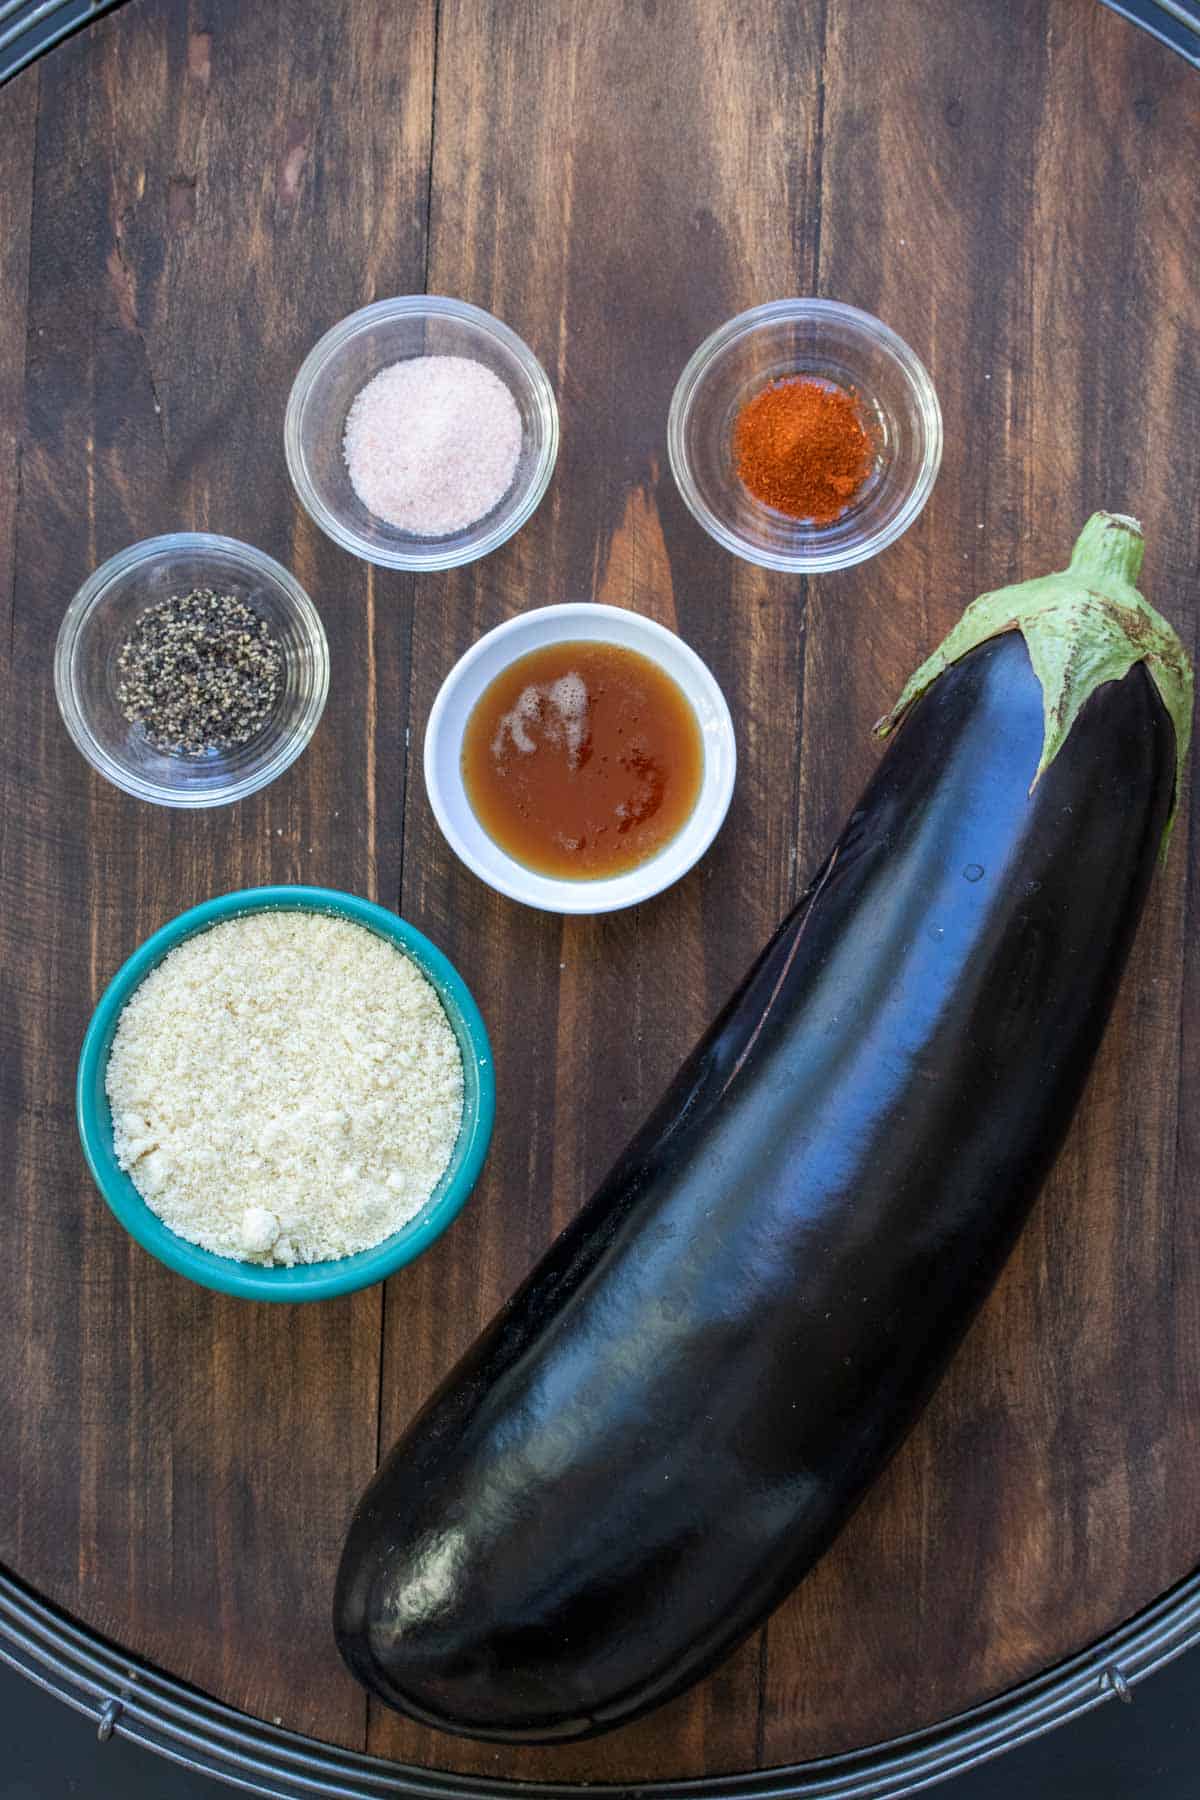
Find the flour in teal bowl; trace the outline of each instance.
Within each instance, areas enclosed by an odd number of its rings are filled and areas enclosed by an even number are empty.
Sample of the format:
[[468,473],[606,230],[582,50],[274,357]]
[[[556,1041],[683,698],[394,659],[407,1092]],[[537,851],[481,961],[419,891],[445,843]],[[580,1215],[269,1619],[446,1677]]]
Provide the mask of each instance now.
[[266,1265],[320,1263],[371,1248],[403,1227],[427,1202],[450,1161],[463,1115],[463,1068],[458,1042],[434,988],[410,958],[374,932],[343,918],[303,910],[259,911],[229,918],[180,943],[141,982],[120,1016],[105,1072],[117,1160],[150,1208],[179,1236],[217,1254]]

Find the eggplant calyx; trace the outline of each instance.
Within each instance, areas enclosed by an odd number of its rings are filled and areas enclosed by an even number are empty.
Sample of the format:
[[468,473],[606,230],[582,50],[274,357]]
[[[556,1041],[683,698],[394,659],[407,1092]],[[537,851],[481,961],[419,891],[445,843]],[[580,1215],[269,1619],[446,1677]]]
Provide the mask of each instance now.
[[1173,627],[1141,595],[1136,586],[1145,544],[1139,522],[1125,515],[1097,511],[1079,534],[1067,569],[985,594],[973,601],[943,641],[910,678],[894,707],[874,728],[886,737],[944,670],[980,644],[1009,630],[1021,631],[1043,693],[1045,726],[1042,751],[1030,791],[1064,744],[1086,700],[1103,683],[1121,680],[1136,663],[1143,662],[1173,724],[1176,746],[1175,790],[1161,848],[1165,857],[1179,801],[1191,732],[1194,678],[1191,660]]

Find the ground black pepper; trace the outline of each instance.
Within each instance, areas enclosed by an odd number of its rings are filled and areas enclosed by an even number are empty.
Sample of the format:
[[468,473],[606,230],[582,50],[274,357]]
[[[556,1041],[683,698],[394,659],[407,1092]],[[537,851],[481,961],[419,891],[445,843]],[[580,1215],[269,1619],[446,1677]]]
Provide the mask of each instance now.
[[271,714],[283,675],[283,651],[266,620],[235,596],[200,588],[152,604],[138,616],[117,657],[117,700],[127,721],[140,725],[149,740],[159,751],[194,756],[234,749],[251,739]]

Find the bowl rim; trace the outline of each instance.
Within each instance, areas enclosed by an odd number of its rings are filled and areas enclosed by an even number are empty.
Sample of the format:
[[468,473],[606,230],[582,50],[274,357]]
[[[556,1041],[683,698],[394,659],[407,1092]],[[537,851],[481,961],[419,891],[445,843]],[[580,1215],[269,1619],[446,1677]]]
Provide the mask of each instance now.
[[[300,365],[289,392],[284,419],[284,455],[293,488],[304,509],[326,535],[356,558],[379,566],[415,572],[437,572],[468,564],[492,552],[514,535],[528,520],[543,498],[556,465],[560,436],[559,416],[553,388],[542,364],[525,341],[497,316],[471,303],[445,295],[407,294],[375,301],[343,317],[317,340]],[[498,503],[502,510],[492,527],[477,538],[464,541],[458,532],[444,539],[413,539],[424,548],[386,547],[369,542],[328,507],[310,478],[302,441],[303,413],[318,375],[355,339],[382,322],[411,316],[456,319],[495,339],[510,353],[522,371],[544,425],[543,443],[525,488],[509,512],[504,509],[507,496]]]
[[[710,536],[730,552],[755,565],[793,574],[813,574],[849,567],[872,558],[903,535],[923,510],[941,467],[944,432],[940,403],[930,374],[912,347],[881,319],[849,303],[825,298],[801,296],[763,303],[732,316],[706,337],[687,360],[673,391],[667,422],[668,459],[678,491],[692,514]],[[758,546],[727,525],[702,498],[693,479],[686,444],[686,424],[701,381],[714,362],[739,340],[766,325],[803,319],[836,320],[853,326],[889,354],[905,375],[926,425],[927,441],[920,469],[903,506],[887,525],[856,542],[833,549],[786,553]]]
[[[423,748],[423,767],[426,789],[439,829],[458,858],[485,884],[505,897],[547,913],[574,916],[597,916],[639,904],[668,889],[692,870],[711,847],[727,815],[736,782],[737,764],[736,736],[728,703],[717,679],[702,658],[680,634],[634,609],[578,600],[529,609],[497,625],[475,641],[450,669],[437,692],[426,726]],[[643,863],[616,876],[574,881],[539,875],[495,845],[494,860],[484,861],[461,835],[447,805],[437,765],[438,746],[446,729],[465,730],[466,714],[447,725],[463,681],[496,645],[547,622],[562,628],[529,649],[572,639],[571,622],[582,619],[619,622],[637,641],[635,645],[678,683],[691,703],[689,689],[655,650],[655,645],[670,644],[672,655],[686,667],[695,690],[703,692],[715,715],[723,756],[707,798],[708,749],[705,756],[706,771],[693,813],[672,839]],[[670,854],[702,807],[704,811],[702,828],[686,861],[680,863]],[[516,649],[504,666],[525,652]]]
[[[329,691],[330,663],[328,642],[321,618],[310,596],[291,572],[263,550],[241,540],[209,532],[174,532],[140,540],[118,551],[92,571],[74,594],[60,623],[53,660],[54,687],[61,718],[75,746],[94,769],[121,790],[140,800],[189,811],[230,804],[266,787],[296,761],[312,739],[323,714]],[[114,582],[132,570],[178,552],[197,553],[218,552],[274,582],[283,591],[298,617],[313,660],[314,679],[311,693],[293,729],[281,739],[274,753],[257,769],[223,785],[203,790],[181,790],[137,777],[107,751],[94,732],[75,695],[72,674],[78,644],[88,619],[103,603]]]
[[[490,1144],[495,1118],[495,1075],[490,1042],[482,1014],[464,980],[442,951],[413,925],[376,903],[340,890],[314,886],[280,884],[239,890],[213,897],[175,916],[145,939],[115,973],[98,1002],[83,1038],[76,1074],[76,1123],[89,1172],[104,1201],[129,1235],[167,1267],[209,1289],[246,1298],[276,1302],[313,1301],[354,1292],[383,1280],[417,1257],[445,1231],[464,1206],[476,1184]],[[341,917],[374,931],[410,958],[433,985],[458,1041],[468,1088],[468,1052],[478,1091],[473,1110],[464,1091],[464,1114],[450,1162],[431,1198],[414,1218],[380,1244],[347,1257],[319,1263],[267,1267],[218,1255],[177,1235],[156,1215],[115,1160],[104,1076],[113,1037],[124,1006],[148,973],[177,945],[227,919],[263,911],[296,910]]]

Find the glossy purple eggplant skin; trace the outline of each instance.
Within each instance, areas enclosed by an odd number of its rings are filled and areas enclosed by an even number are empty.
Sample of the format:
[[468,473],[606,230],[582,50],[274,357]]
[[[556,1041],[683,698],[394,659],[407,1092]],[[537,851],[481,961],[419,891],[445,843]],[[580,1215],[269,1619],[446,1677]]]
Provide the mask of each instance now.
[[362,1500],[345,1545],[335,1600],[336,1637],[349,1668],[383,1701],[432,1726],[481,1738],[541,1741],[585,1736],[626,1722],[696,1682],[762,1621],[819,1557],[904,1438],[997,1274],[1064,1137],[1106,1022],[1159,853],[1176,775],[1174,730],[1142,666],[1097,691],[1031,796],[1043,735],[1042,697],[1021,635],[1011,631],[971,652],[937,680],[903,724],[825,865],[604,1183],[408,1429]]

